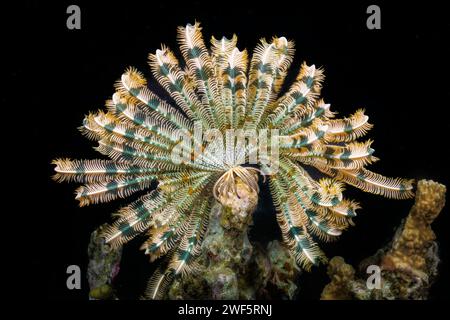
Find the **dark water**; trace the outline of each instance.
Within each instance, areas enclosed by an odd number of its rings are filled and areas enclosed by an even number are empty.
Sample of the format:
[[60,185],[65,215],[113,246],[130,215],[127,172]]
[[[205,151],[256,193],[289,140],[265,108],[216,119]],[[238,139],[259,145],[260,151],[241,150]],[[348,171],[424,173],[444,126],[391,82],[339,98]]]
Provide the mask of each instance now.
[[[448,81],[443,76],[448,64],[449,51],[443,46],[448,39],[448,23],[439,7],[406,4],[396,7],[382,3],[382,30],[366,29],[366,4],[336,4],[304,3],[300,6],[285,4],[272,10],[256,3],[216,10],[210,3],[193,2],[189,8],[174,7],[169,2],[151,3],[92,4],[82,3],[82,30],[68,31],[65,25],[67,1],[50,5],[32,1],[23,6],[17,21],[23,28],[10,35],[15,46],[26,49],[17,51],[18,60],[11,77],[27,87],[31,97],[21,107],[15,119],[21,119],[26,112],[30,125],[27,134],[27,186],[33,190],[21,204],[27,208],[27,225],[35,236],[28,260],[39,273],[39,288],[46,287],[45,295],[53,299],[86,299],[88,288],[85,280],[80,291],[68,291],[65,286],[65,268],[72,264],[81,265],[85,272],[89,234],[100,224],[110,220],[109,214],[119,207],[119,203],[78,208],[73,196],[74,185],[58,185],[49,180],[53,170],[49,163],[54,157],[97,158],[92,143],[83,138],[76,129],[88,111],[101,108],[113,92],[113,85],[127,66],[135,66],[149,76],[150,72],[146,64],[147,54],[157,49],[162,42],[176,50],[176,27],[197,20],[202,23],[205,37],[238,34],[240,48],[252,49],[260,37],[283,36],[296,41],[296,54],[292,70],[296,70],[303,60],[324,67],[326,78],[321,96],[341,115],[346,115],[363,106],[375,126],[368,136],[374,140],[375,155],[382,160],[370,167],[374,171],[390,176],[431,179],[448,184],[446,149],[449,129],[448,120],[445,115],[449,99]],[[389,200],[348,187],[346,196],[357,200],[364,206],[355,220],[356,224],[335,243],[321,245],[328,256],[340,255],[353,265],[373,253],[391,239],[395,229],[406,215],[413,202]],[[153,268],[138,248],[141,240],[137,239],[126,247],[123,257],[124,265],[118,280],[118,287],[124,298],[135,298],[140,294]],[[441,246],[442,264],[440,268],[441,277],[432,290],[432,299],[449,298],[448,290],[450,258],[448,213],[446,208],[433,226]],[[262,190],[251,238],[264,243],[280,236],[269,194],[266,186]],[[300,299],[317,299],[328,280],[324,266],[302,276]],[[15,97],[20,98],[23,93],[16,88]]]

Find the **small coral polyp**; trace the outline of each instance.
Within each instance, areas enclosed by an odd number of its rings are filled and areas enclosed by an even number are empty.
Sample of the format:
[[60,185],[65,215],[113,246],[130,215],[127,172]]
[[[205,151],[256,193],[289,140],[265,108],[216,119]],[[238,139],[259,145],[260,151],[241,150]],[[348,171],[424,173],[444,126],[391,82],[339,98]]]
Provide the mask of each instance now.
[[[372,127],[362,109],[348,117],[338,119],[327,104],[319,97],[324,77],[321,69],[303,62],[297,77],[286,92],[280,92],[294,56],[294,43],[283,37],[276,37],[269,41],[262,39],[254,50],[250,62],[246,50],[240,51],[237,47],[237,37],[217,39],[212,38],[210,49],[205,46],[199,23],[178,28],[178,38],[185,67],[179,63],[174,53],[166,45],[149,56],[149,64],[154,77],[152,85],[158,84],[164,88],[172,103],[150,91],[143,74],[130,67],[116,84],[116,91],[106,105],[106,110],[87,115],[80,132],[98,143],[96,150],[110,159],[81,160],[55,159],[55,180],[82,183],[75,194],[81,206],[125,198],[138,191],[145,192],[138,199],[115,213],[117,219],[103,233],[106,242],[116,249],[140,233],[148,233],[148,239],[141,247],[152,260],[167,255],[167,269],[156,272],[150,281],[148,297],[158,298],[175,277],[190,275],[196,268],[196,261],[209,221],[209,212],[217,199],[226,206],[228,196],[233,197],[237,195],[236,183],[245,183],[252,192],[259,192],[258,177],[262,172],[268,180],[277,218],[284,241],[297,263],[305,269],[327,260],[315,241],[332,241],[351,225],[359,204],[343,197],[344,184],[349,184],[362,190],[390,198],[403,199],[413,197],[412,180],[388,178],[368,170],[366,166],[376,161],[370,141],[356,142]],[[192,134],[196,120],[206,129],[216,129],[223,133],[228,129],[279,129],[277,161],[280,169],[271,173],[264,161],[251,166],[245,163],[234,166],[217,161],[201,146],[199,155],[204,160],[175,164],[171,158],[171,151],[179,142],[174,132],[180,129]],[[308,174],[310,166],[323,173],[324,177],[317,181]],[[150,188],[153,181],[159,182],[157,188]]]

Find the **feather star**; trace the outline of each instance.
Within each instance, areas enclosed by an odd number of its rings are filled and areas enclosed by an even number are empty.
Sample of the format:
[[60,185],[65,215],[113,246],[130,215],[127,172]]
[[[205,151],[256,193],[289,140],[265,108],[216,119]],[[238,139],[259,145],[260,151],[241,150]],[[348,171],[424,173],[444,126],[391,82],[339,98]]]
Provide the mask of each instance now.
[[[283,37],[275,37],[269,42],[263,39],[255,48],[248,67],[247,50],[238,51],[236,36],[219,40],[212,37],[210,50],[205,45],[199,23],[178,28],[178,40],[185,63],[183,68],[170,48],[164,46],[149,55],[149,64],[155,81],[161,85],[170,97],[169,103],[148,89],[144,75],[130,67],[116,84],[116,91],[106,105],[107,110],[87,115],[80,130],[89,138],[98,141],[97,151],[110,158],[106,160],[82,160],[56,159],[54,180],[83,183],[75,192],[81,206],[127,197],[136,192],[144,190],[144,195],[116,213],[117,218],[103,234],[106,242],[115,249],[144,231],[150,236],[141,247],[153,260],[164,255],[168,258],[167,268],[156,272],[150,281],[147,297],[158,298],[175,277],[190,275],[196,268],[195,258],[199,254],[202,241],[208,226],[209,212],[215,201],[224,202],[235,190],[234,185],[238,179],[257,192],[259,173],[268,178],[272,198],[284,242],[299,265],[306,269],[327,260],[315,241],[334,239],[350,226],[359,204],[342,196],[345,183],[365,191],[391,198],[402,199],[413,197],[413,180],[385,177],[364,168],[377,160],[371,147],[372,140],[361,142],[356,141],[372,127],[363,109],[346,118],[337,119],[329,106],[319,97],[324,76],[322,69],[302,63],[298,76],[284,94],[281,89],[294,55],[294,43]],[[244,161],[224,161],[213,155],[203,142],[194,142],[197,152],[192,153],[190,161],[176,163],[171,156],[176,145],[186,147],[175,133],[181,130],[192,136],[197,123],[204,129],[222,132],[231,129],[259,130],[276,128],[279,133],[276,140],[279,151],[259,160],[255,165],[248,165],[249,147],[240,148]],[[312,179],[310,167],[320,171],[324,177],[318,180]],[[271,171],[266,160],[276,161],[279,170]],[[155,189],[150,185],[153,181],[159,182]]]

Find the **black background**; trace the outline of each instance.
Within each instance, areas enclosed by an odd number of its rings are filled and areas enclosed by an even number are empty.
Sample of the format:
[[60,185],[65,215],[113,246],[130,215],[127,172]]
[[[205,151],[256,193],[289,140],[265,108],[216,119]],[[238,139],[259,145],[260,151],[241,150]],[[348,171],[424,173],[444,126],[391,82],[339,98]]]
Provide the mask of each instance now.
[[[40,299],[87,299],[88,287],[85,279],[80,290],[66,290],[66,266],[77,263],[86,272],[88,235],[99,225],[110,220],[110,214],[124,201],[79,208],[73,193],[76,186],[72,184],[56,184],[50,178],[52,171],[51,160],[57,157],[84,158],[101,158],[92,148],[94,144],[81,136],[77,129],[86,113],[103,107],[104,101],[112,95],[114,82],[128,66],[135,66],[151,78],[147,63],[147,54],[156,50],[163,43],[176,50],[176,27],[196,20],[202,22],[204,38],[238,35],[238,47],[252,49],[261,37],[284,36],[296,42],[296,54],[292,70],[294,76],[302,60],[324,68],[326,77],[322,94],[333,110],[344,116],[363,106],[375,127],[367,136],[374,139],[375,155],[382,159],[369,169],[390,176],[432,179],[448,185],[447,159],[449,121],[446,115],[449,107],[448,58],[449,20],[442,6],[431,2],[416,4],[406,2],[395,5],[382,2],[334,4],[325,2],[297,1],[292,3],[273,1],[269,5],[258,2],[222,2],[221,8],[211,2],[192,1],[183,5],[167,1],[123,2],[119,3],[62,1],[53,4],[30,1],[3,13],[5,18],[13,13],[13,20],[3,27],[8,44],[5,51],[13,54],[6,64],[12,89],[2,97],[2,102],[12,114],[9,119],[15,134],[13,166],[21,168],[22,176],[14,181],[20,188],[14,195],[17,212],[9,211],[8,216],[19,217],[27,247],[18,251],[37,273],[33,287]],[[355,221],[357,225],[345,233],[337,243],[321,245],[328,257],[339,255],[355,266],[360,260],[373,254],[391,239],[395,229],[408,212],[414,200],[399,201],[387,199],[348,187],[346,195],[359,201],[363,207]],[[154,267],[138,249],[142,239],[136,239],[125,247],[121,272],[116,281],[122,299],[134,299],[141,293]],[[440,277],[432,290],[431,299],[448,299],[450,255],[448,212],[443,212],[433,225],[441,250]],[[280,236],[267,188],[263,188],[251,235],[252,239],[266,242]],[[299,299],[318,299],[324,285],[329,282],[325,265],[301,276]],[[81,5],[82,30],[67,30],[66,25],[66,7],[71,4]],[[381,8],[382,30],[368,30],[366,26],[368,4],[378,4]]]

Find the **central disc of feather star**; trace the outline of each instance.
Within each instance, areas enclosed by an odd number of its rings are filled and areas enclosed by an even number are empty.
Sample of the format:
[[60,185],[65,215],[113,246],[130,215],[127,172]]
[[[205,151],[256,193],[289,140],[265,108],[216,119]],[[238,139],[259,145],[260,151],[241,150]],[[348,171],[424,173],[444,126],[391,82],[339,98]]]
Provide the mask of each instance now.
[[[196,24],[178,28],[178,39],[185,65],[180,64],[172,51],[165,46],[149,56],[149,64],[154,77],[152,85],[160,84],[170,97],[171,103],[150,91],[142,74],[132,68],[126,71],[116,85],[116,91],[106,105],[107,111],[99,111],[86,116],[80,131],[89,138],[98,142],[97,151],[110,158],[106,160],[84,160],[56,159],[54,180],[83,183],[75,194],[81,206],[127,197],[138,191],[147,190],[142,196],[116,213],[117,219],[104,233],[105,240],[114,248],[147,231],[148,239],[141,247],[153,259],[167,255],[166,269],[161,268],[151,277],[147,293],[147,298],[161,298],[174,277],[188,275],[196,269],[195,257],[199,254],[202,240],[208,226],[209,212],[216,199],[223,202],[227,195],[235,193],[235,180],[246,183],[253,190],[258,191],[258,177],[261,172],[268,178],[272,197],[284,241],[300,266],[306,269],[326,259],[315,241],[334,239],[352,224],[358,204],[343,197],[344,183],[365,191],[391,198],[403,199],[413,197],[413,180],[387,178],[365,168],[378,159],[373,156],[372,141],[356,142],[372,127],[362,109],[347,118],[338,119],[320,97],[323,78],[323,70],[303,63],[297,77],[286,92],[279,92],[294,56],[294,44],[283,37],[266,42],[263,38],[254,50],[249,65],[247,50],[238,51],[236,35],[229,39],[211,39],[211,49],[207,48],[202,37],[200,25]],[[275,145],[280,152],[268,152],[266,159],[260,159],[252,166],[242,163],[238,165],[222,166],[201,141],[193,143],[200,152],[192,157],[203,161],[173,162],[172,152],[181,141],[175,133],[180,130],[192,134],[196,123],[200,123],[203,129],[224,132],[229,129],[258,130],[277,130],[279,134]],[[317,181],[307,172],[312,166],[325,176]],[[271,170],[266,165],[272,159],[278,170]],[[159,185],[151,189],[151,182],[157,180]]]

